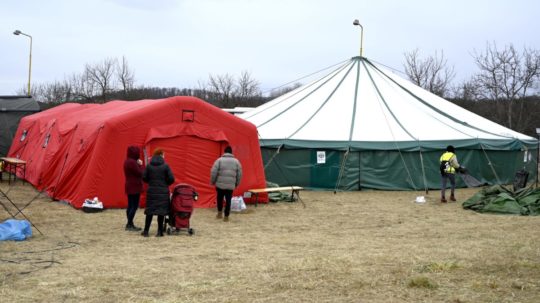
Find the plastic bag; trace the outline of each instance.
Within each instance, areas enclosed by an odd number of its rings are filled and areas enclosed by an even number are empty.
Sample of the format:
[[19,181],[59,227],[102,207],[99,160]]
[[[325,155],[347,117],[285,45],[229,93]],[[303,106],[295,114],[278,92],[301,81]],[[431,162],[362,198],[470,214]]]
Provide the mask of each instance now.
[[21,241],[27,238],[32,236],[32,230],[30,224],[27,220],[9,219],[0,224],[0,241],[9,240]]
[[95,197],[93,200],[89,199],[85,199],[84,204],[83,202],[82,208],[83,212],[91,213],[103,211],[103,205],[101,201],[99,201],[98,197]]
[[240,212],[246,209],[246,206],[242,196],[233,196],[231,200],[231,211]]

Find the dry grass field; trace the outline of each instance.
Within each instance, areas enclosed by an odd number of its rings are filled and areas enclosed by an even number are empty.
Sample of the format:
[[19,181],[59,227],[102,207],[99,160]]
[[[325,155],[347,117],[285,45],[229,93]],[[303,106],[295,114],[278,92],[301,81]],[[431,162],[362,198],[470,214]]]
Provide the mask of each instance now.
[[[233,214],[230,222],[216,221],[214,209],[196,209],[190,222],[197,232],[192,237],[184,235],[155,238],[156,224],[154,220],[150,237],[144,238],[138,233],[124,231],[125,209],[112,209],[91,215],[41,196],[23,211],[45,235],[35,232],[32,238],[20,242],[6,241],[0,244],[0,302],[333,302],[540,302],[540,217],[527,217],[481,214],[461,209],[461,202],[475,193],[476,189],[461,189],[457,191],[458,203],[437,203],[438,192],[431,191],[425,204],[416,204],[413,199],[422,192],[397,192],[369,191],[340,193],[303,191],[300,196],[306,204],[281,202],[249,207],[245,213]],[[36,193],[31,186],[18,184],[9,188],[5,181],[0,186],[22,208]],[[136,224],[143,225],[143,213],[140,209],[136,217]],[[0,217],[2,221],[11,217],[0,207]]]

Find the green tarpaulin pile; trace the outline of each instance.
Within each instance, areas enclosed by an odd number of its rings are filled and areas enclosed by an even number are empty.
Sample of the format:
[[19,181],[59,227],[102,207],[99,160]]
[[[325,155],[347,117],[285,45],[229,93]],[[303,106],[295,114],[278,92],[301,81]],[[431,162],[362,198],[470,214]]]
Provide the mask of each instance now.
[[[280,191],[276,192],[270,192],[268,193],[268,197],[270,202],[278,202],[282,201],[291,202],[295,200],[291,199],[291,194],[286,192]],[[266,182],[268,188],[276,187],[280,187],[279,184],[273,183],[269,181]]]
[[524,215],[540,215],[540,188],[527,187],[514,192],[499,185],[489,187],[485,188],[464,202],[462,205],[464,209],[470,209],[478,212],[487,213],[509,214]]

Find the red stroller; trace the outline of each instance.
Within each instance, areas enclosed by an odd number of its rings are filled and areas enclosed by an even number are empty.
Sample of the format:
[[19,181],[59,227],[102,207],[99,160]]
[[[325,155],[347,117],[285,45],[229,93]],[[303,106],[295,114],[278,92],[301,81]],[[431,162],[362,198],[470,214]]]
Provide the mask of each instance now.
[[169,224],[166,230],[167,234],[179,233],[181,229],[186,229],[189,235],[194,235],[194,229],[190,227],[190,220],[193,210],[193,204],[198,198],[198,194],[192,185],[181,183],[176,185],[172,194],[170,206],[170,213],[165,222]]

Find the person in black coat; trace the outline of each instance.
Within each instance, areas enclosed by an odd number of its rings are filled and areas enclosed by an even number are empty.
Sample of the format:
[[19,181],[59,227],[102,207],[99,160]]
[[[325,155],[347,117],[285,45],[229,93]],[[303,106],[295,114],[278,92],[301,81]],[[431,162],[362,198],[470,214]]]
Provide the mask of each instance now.
[[163,237],[164,217],[169,214],[169,202],[170,197],[169,186],[174,183],[174,176],[168,164],[165,163],[163,150],[159,148],[154,151],[154,152],[150,162],[146,167],[143,173],[143,181],[148,183],[148,187],[146,197],[146,208],[145,212],[146,216],[145,225],[142,235],[148,237],[149,230],[153,215],[157,215],[158,227],[157,237]]

